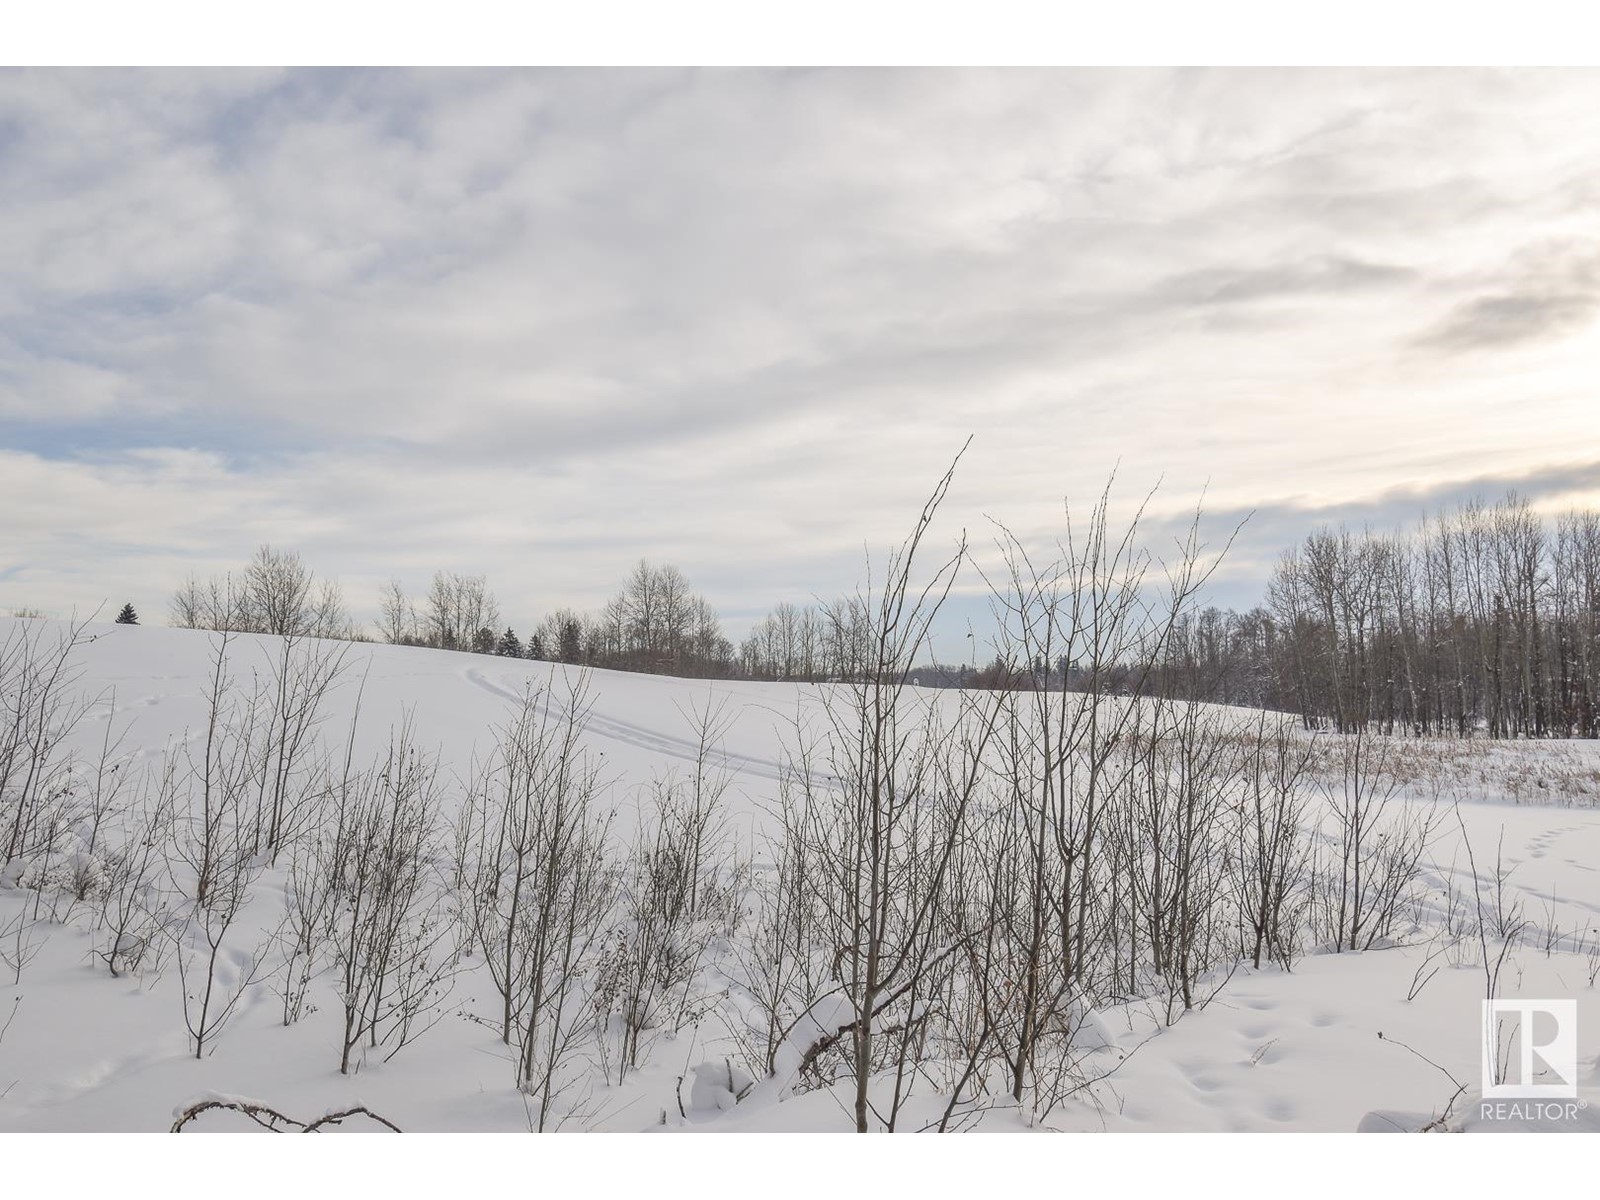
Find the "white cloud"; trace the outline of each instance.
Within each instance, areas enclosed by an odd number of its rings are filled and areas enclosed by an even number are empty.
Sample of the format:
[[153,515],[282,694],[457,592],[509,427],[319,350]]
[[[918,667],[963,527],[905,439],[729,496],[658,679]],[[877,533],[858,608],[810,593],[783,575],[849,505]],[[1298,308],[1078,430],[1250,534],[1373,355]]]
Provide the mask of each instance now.
[[1085,499],[1119,461],[1131,495],[1161,476],[1173,510],[1207,484],[1216,505],[1357,505],[1402,485],[1538,472],[1591,436],[1600,146],[1585,134],[1600,98],[1595,72],[731,71],[562,72],[0,72],[0,438],[0,508],[19,517],[0,557],[0,604],[83,604],[85,587],[163,595],[184,569],[236,562],[269,536],[355,583],[449,566],[489,572],[512,613],[602,594],[640,553],[677,560],[734,608],[850,584],[862,543],[896,538],[957,445],[978,435],[949,503],[969,527],[991,512],[1024,532],[1053,526],[1064,494]]

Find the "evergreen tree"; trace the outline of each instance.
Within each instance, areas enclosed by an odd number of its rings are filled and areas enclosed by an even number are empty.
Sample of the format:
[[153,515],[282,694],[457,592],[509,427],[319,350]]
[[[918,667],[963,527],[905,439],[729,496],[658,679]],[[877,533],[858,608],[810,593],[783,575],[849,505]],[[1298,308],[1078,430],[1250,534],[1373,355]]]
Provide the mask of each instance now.
[[492,654],[496,653],[497,639],[495,633],[487,625],[478,629],[472,638],[471,649],[474,653],[487,654]]
[[546,653],[543,636],[535,632],[528,641],[526,648],[526,657],[531,660],[545,660]]
[[517,658],[522,656],[522,644],[512,628],[508,627],[500,638],[495,651],[499,656]]
[[138,616],[135,609],[131,603],[125,603],[115,620],[117,624],[135,625],[139,624]]
[[559,660],[565,663],[578,663],[582,656],[582,628],[576,620],[567,620],[560,628]]

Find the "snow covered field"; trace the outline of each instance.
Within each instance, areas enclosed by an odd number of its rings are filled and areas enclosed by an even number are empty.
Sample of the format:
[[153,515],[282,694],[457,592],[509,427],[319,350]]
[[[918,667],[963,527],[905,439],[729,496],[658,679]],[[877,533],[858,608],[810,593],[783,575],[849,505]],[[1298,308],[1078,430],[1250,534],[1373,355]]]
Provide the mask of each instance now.
[[[1600,807],[1592,807],[1600,757],[1594,745],[1409,748],[1402,803],[1435,818],[1410,911],[1397,935],[1362,953],[1304,953],[1290,969],[1241,966],[1219,979],[1210,1001],[1170,1023],[1154,999],[1133,999],[1083,1015],[1083,1085],[1034,1127],[1086,1131],[1341,1131],[1421,1128],[1450,1107],[1449,1125],[1470,1130],[1600,1130]],[[213,1095],[249,1098],[302,1121],[361,1104],[405,1130],[527,1130],[536,1120],[496,1025],[500,1000],[480,954],[456,962],[425,1018],[433,1024],[387,1061],[373,1053],[340,1074],[343,1022],[333,970],[324,964],[310,981],[299,1018],[285,1024],[279,945],[291,869],[285,860],[258,863],[238,925],[225,940],[212,978],[222,992],[241,987],[237,1007],[198,1060],[186,1021],[178,959],[195,940],[174,917],[164,927],[173,944],[134,970],[108,971],[106,931],[92,881],[78,900],[14,870],[0,881],[0,1130],[163,1131],[185,1107]],[[595,671],[585,734],[622,842],[647,818],[649,784],[695,770],[697,712],[719,712],[723,729],[708,760],[729,783],[723,798],[728,839],[761,871],[789,735],[821,711],[818,686],[690,680]],[[738,929],[708,940],[696,969],[697,1013],[676,1030],[649,1028],[637,1070],[598,1061],[560,1116],[563,1129],[843,1131],[853,1127],[847,1080],[801,1090],[792,1069],[758,1080],[748,1068]],[[345,670],[327,694],[315,736],[359,762],[380,753],[403,723],[437,760],[445,829],[526,685],[571,668],[414,648],[349,645]],[[81,762],[93,763],[109,741],[120,772],[203,756],[215,637],[197,632],[97,624],[73,655],[68,694],[91,702],[70,739]],[[1486,988],[1485,950],[1501,996],[1576,1001],[1578,1100],[1556,1120],[1486,1114],[1480,1103],[1480,1007]],[[276,639],[237,637],[227,664],[237,686],[270,674]],[[1521,932],[1509,950],[1467,928],[1480,900],[1520,914]],[[936,1080],[920,1080],[898,1124],[913,1130],[938,1123],[949,1099]],[[1021,1131],[1031,1124],[1017,1107],[996,1100],[964,1106],[960,1127]],[[191,1129],[255,1128],[243,1115],[223,1110],[198,1117]],[[0,621],[0,643],[28,623]],[[889,1073],[873,1081],[874,1094],[896,1086]]]

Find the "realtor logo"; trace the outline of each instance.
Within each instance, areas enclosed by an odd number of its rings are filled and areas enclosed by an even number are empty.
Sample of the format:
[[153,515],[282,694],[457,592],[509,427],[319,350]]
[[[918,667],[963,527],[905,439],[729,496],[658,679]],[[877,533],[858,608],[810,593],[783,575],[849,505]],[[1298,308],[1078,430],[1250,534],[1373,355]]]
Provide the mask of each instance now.
[[1577,1001],[1570,999],[1500,999],[1483,1001],[1482,1078],[1484,1099],[1574,1099],[1577,1095]]

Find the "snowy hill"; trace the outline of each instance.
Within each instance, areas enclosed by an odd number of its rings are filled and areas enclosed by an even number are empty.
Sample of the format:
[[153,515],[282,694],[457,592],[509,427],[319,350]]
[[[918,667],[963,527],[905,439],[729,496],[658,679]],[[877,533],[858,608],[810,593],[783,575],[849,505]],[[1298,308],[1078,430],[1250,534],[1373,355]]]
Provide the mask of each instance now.
[[[800,1053],[850,1020],[825,979],[837,946],[818,951],[819,977],[776,1049],[762,1046],[759,955],[783,844],[779,805],[794,798],[797,750],[821,736],[848,687],[672,679],[392,646],[306,642],[286,653],[281,639],[237,635],[218,659],[219,636],[151,627],[90,625],[64,662],[53,712],[71,731],[48,749],[53,794],[17,770],[32,735],[15,721],[0,817],[33,812],[16,843],[49,848],[15,854],[0,880],[0,1130],[160,1130],[206,1096],[245,1097],[302,1120],[362,1103],[405,1130],[528,1130],[544,1102],[547,1127],[847,1130],[850,1083],[839,1062],[800,1074]],[[1202,974],[1204,1001],[1183,1012],[1153,993],[1069,1006],[1072,1083],[1043,1111],[964,1084],[951,1051],[922,1073],[895,1126],[916,1130],[956,1115],[955,1127],[1144,1130],[1341,1130],[1424,1125],[1452,1104],[1450,1124],[1505,1128],[1478,1115],[1480,1010],[1487,982],[1501,995],[1575,1000],[1580,1098],[1600,1094],[1600,812],[1588,806],[1598,761],[1587,745],[1406,749],[1394,810],[1430,814],[1432,832],[1391,932],[1358,954],[1307,944],[1289,965],[1239,961]],[[713,906],[696,899],[691,961],[662,975],[675,998],[630,1029],[624,1009],[604,1007],[644,940],[625,917],[602,920],[558,1036],[564,1039],[547,1096],[517,1084],[518,1039],[507,1039],[485,910],[473,910],[471,873],[506,739],[530,687],[552,703],[537,712],[555,730],[574,706],[587,716],[573,731],[591,781],[598,870],[625,892],[658,840],[663,800],[715,784]],[[336,901],[309,925],[334,932],[297,953],[294,914],[320,864],[338,870],[337,803],[358,771],[378,795],[416,761],[431,821],[427,891],[402,915],[432,940],[418,958],[415,1011],[397,1047],[383,1017],[351,1051]],[[239,869],[241,903],[220,936],[209,935],[218,902],[195,899],[206,858],[166,847],[198,846],[195,817],[237,762],[252,764],[232,785],[258,805],[234,824],[283,818],[281,837],[258,837]],[[44,662],[66,625],[0,620],[14,675],[24,643]],[[941,715],[951,745],[973,716],[958,692],[917,693]],[[231,1005],[195,1056],[195,1021],[204,988]],[[1327,806],[1335,795],[1324,756],[1306,778],[1307,804]],[[129,884],[129,848],[164,831],[144,874]],[[247,1118],[227,1109],[195,1119],[195,1128],[253,1128]],[[874,1106],[887,1107],[898,1079],[887,1068],[870,1083]],[[1325,822],[1308,847],[1333,854]],[[1564,1127],[1600,1128],[1587,1107]],[[1255,714],[1232,712],[1232,728],[1247,732]],[[181,810],[155,820],[163,795]],[[403,736],[412,759],[391,753]]]

